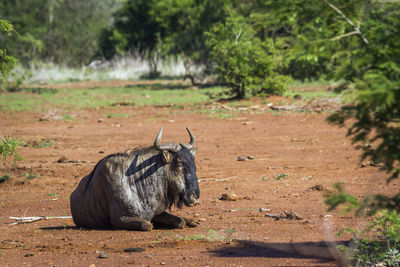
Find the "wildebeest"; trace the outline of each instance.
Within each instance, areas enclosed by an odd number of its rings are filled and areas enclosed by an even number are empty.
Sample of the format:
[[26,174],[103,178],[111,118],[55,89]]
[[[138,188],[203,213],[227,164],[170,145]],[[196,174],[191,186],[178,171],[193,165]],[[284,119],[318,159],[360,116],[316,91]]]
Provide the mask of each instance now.
[[152,223],[158,224],[173,228],[183,228],[187,223],[186,219],[175,216],[166,212],[173,204],[180,209],[183,205],[192,206],[198,202],[200,195],[194,157],[196,152],[195,146],[195,137],[187,127],[191,142],[187,145],[175,142],[171,143],[161,144],[163,128],[161,128],[154,142],[153,146],[145,148],[138,148],[129,153],[112,154],[99,161],[91,173],[82,179],[77,187],[71,195],[70,200],[71,211],[74,222],[78,227],[95,228],[110,228],[149,231],[153,228]]

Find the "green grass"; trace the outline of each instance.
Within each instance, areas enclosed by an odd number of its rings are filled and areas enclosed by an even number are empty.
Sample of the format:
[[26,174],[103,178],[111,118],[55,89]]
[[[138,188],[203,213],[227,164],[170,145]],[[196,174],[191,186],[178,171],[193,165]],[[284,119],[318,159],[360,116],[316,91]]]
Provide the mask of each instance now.
[[37,141],[28,141],[23,143],[24,148],[25,147],[40,148],[49,147],[53,146],[53,145],[55,141],[54,139],[40,139]]
[[277,180],[281,180],[285,179],[288,175],[284,173],[279,173],[281,174],[277,174],[275,179]]
[[[90,89],[63,89],[41,90],[35,89],[36,91],[25,90],[21,92],[11,93],[7,93],[0,95],[0,110],[11,111],[33,111],[42,112],[55,107],[72,110],[87,108],[93,108],[108,107],[122,103],[125,105],[144,106],[149,105],[170,105],[175,106],[185,104],[192,104],[210,102],[210,93],[218,93],[223,91],[223,87],[215,87],[198,90],[184,90],[177,85],[175,89],[173,85],[163,85],[157,87],[154,85],[148,86],[140,85],[127,88],[113,88],[105,87]],[[167,89],[158,89],[160,88],[169,88]]]
[[109,113],[105,116],[107,116],[107,118],[111,118],[115,117],[120,118],[129,118],[130,116],[129,114],[121,113]]

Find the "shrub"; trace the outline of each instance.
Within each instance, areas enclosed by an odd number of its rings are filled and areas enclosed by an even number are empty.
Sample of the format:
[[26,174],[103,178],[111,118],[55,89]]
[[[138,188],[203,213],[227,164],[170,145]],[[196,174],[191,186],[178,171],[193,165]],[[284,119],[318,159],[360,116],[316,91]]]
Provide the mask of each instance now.
[[231,87],[231,92],[235,98],[242,99],[254,95],[271,93],[274,94],[282,94],[286,87],[284,82],[288,79],[284,76],[278,74],[277,70],[283,62],[279,58],[279,49],[282,44],[279,40],[267,39],[264,41],[257,37],[254,30],[247,19],[243,17],[231,15],[225,23],[218,23],[207,33],[208,37],[207,45],[209,46],[212,60],[215,65],[215,70],[220,79]]
[[354,246],[347,247],[342,245],[338,247],[352,262],[354,266],[400,266],[400,215],[395,211],[383,210],[373,219],[375,220],[368,224],[364,230],[355,230],[351,228],[344,229],[339,232],[338,235],[339,236],[346,232],[354,236]]
[[8,138],[3,138],[3,139],[0,143],[0,154],[1,154],[4,161],[6,161],[8,155],[9,156],[14,158],[14,166],[16,163],[16,161],[20,161],[23,160],[22,156],[16,151],[16,147],[24,145],[24,143],[19,141],[18,139]]

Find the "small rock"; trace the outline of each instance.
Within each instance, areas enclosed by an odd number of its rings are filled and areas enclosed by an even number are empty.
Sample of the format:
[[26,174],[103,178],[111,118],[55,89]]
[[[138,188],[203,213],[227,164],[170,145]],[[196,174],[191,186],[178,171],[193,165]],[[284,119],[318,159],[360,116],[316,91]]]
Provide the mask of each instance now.
[[103,118],[99,118],[97,122],[100,123],[104,122],[104,119]]
[[165,265],[167,263],[165,262],[160,262],[160,265]]
[[98,257],[98,258],[102,259],[109,258],[109,256],[108,255],[104,253],[100,253]]
[[133,247],[135,248],[130,248],[124,249],[124,252],[130,252],[128,253],[133,252],[141,252],[145,251],[145,249],[140,247]]
[[36,255],[33,253],[28,253],[23,256],[25,257],[30,257]]
[[238,200],[238,196],[237,195],[233,193],[228,193],[230,194],[222,194],[221,198],[219,198],[219,200],[226,201],[236,201]]
[[63,156],[57,160],[57,163],[64,163],[68,162],[68,159],[64,156]]
[[238,156],[237,159],[239,161],[243,161],[252,160],[256,157],[250,155],[248,156]]
[[97,153],[102,154],[106,153],[105,152],[104,150],[101,150]]
[[243,156],[238,156],[237,159],[237,161],[246,161],[249,159],[247,157]]
[[276,220],[303,220],[303,218],[299,215],[296,213],[292,211],[285,211],[277,217]]
[[383,163],[377,163],[370,161],[365,161],[361,163],[361,167],[363,167],[361,168],[369,166],[376,167],[383,167]]
[[323,186],[319,184],[318,184],[316,185],[315,185],[309,188],[308,190],[311,191],[327,191],[327,189]]
[[149,255],[145,255],[144,257],[152,259],[153,258],[152,254],[147,254]]
[[200,218],[199,221],[206,221],[206,219],[204,218]]

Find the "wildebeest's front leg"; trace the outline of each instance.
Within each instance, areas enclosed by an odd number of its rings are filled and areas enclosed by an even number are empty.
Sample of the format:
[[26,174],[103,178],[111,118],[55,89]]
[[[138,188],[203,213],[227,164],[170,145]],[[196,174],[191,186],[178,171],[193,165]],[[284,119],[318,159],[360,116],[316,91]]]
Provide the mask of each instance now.
[[114,228],[121,229],[134,230],[147,231],[151,231],[153,227],[151,223],[148,221],[138,217],[126,216],[121,216],[119,217],[113,218],[112,217],[111,222]]
[[186,223],[184,219],[180,217],[170,214],[166,212],[164,212],[154,217],[152,220],[153,223],[160,226],[165,226],[171,228],[184,228],[186,225]]

